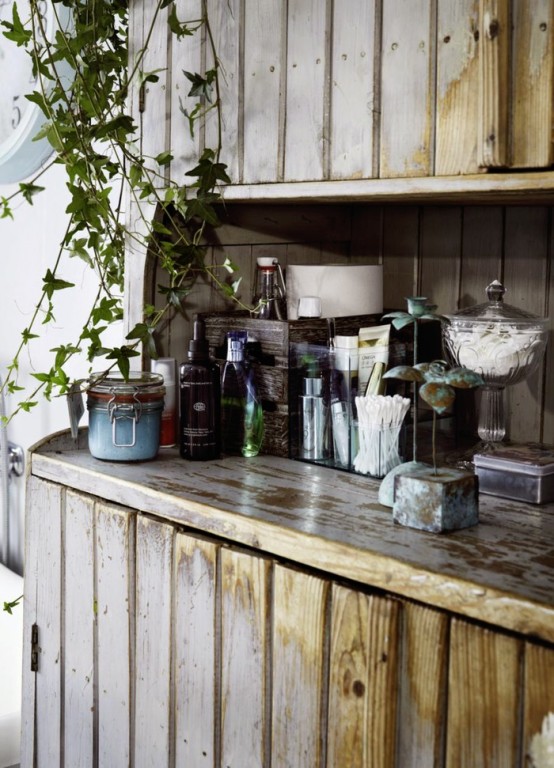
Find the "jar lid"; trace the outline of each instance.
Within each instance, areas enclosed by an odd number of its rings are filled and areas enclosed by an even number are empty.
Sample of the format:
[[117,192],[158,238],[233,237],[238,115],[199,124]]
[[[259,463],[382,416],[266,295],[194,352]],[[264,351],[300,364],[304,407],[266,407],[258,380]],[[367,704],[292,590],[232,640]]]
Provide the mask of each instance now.
[[486,287],[488,301],[459,311],[452,315],[444,315],[448,320],[455,324],[457,320],[470,324],[479,324],[504,323],[518,327],[537,326],[546,326],[549,318],[543,318],[525,310],[516,307],[503,301],[503,297],[506,291],[505,287],[497,279]]
[[131,371],[126,379],[120,372],[111,372],[107,375],[103,372],[92,374],[89,380],[89,385],[88,390],[89,394],[110,395],[147,395],[162,394],[166,391],[163,385],[164,380],[162,374],[142,371]]

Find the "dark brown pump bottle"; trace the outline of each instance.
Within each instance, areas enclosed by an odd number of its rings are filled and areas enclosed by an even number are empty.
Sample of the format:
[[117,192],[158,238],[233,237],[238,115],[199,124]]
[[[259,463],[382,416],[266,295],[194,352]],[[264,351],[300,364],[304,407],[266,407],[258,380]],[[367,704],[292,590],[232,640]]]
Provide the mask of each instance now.
[[218,364],[210,358],[208,341],[205,336],[205,324],[201,318],[196,318],[194,322],[193,338],[189,341],[188,362],[182,363],[180,367],[180,454],[185,459],[202,461],[218,458],[221,450],[220,429],[220,369]]

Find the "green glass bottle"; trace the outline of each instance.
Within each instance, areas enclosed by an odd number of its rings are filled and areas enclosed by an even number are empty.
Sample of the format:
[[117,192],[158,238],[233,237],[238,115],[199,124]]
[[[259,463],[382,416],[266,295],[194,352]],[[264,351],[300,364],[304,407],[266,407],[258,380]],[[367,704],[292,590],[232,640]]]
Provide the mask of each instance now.
[[222,449],[225,454],[252,457],[258,454],[262,444],[264,429],[263,412],[256,385],[254,368],[245,360],[246,331],[229,331],[227,337],[227,358],[223,372],[221,390],[221,415],[222,425],[221,429]]

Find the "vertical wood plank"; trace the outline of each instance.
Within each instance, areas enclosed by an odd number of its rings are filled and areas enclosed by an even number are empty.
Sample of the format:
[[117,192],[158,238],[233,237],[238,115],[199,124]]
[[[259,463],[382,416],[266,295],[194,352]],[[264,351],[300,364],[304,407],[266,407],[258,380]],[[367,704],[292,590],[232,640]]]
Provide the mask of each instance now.
[[324,763],[322,753],[321,733],[322,703],[322,684],[324,663],[325,607],[328,583],[319,578],[275,565],[274,588],[272,722],[272,765],[299,768],[317,768]]
[[391,767],[395,766],[396,742],[396,708],[398,673],[399,627],[399,603],[392,600],[371,596],[333,584],[330,652],[328,736],[328,764],[333,766],[344,765],[352,768]]
[[[547,242],[549,222],[548,208],[535,207],[506,207],[506,216],[504,285],[507,290],[504,298],[507,303],[541,316],[546,315],[546,300],[545,289],[548,272],[548,259]],[[506,388],[506,409],[509,415],[508,424],[508,436],[515,441],[528,441],[537,440],[540,432],[544,361],[542,361],[539,369],[524,381]]]
[[486,291],[487,286],[496,279],[501,279],[503,266],[504,224],[503,209],[499,206],[464,206],[463,211],[460,291],[458,303],[454,310],[466,308],[476,304],[481,304],[487,300]]
[[512,110],[512,152],[511,165],[518,168],[549,166],[552,162],[552,128],[554,57],[554,40],[553,36],[554,16],[554,3],[550,0],[529,0],[525,3],[514,2],[512,6],[514,34],[512,52],[513,93]]
[[[26,484],[25,544],[24,577],[23,656],[22,685],[21,742],[21,768],[33,768],[36,747],[35,732],[35,714],[37,674],[31,671],[31,647],[32,625],[37,622],[38,610],[39,576],[39,551],[42,545],[41,536],[41,524],[44,519],[44,510],[51,507],[50,498],[51,486],[31,475],[29,475]],[[59,498],[55,503],[59,504]]]
[[446,699],[446,680],[448,668],[448,619],[446,615],[422,606],[406,603],[403,607],[402,617],[403,631],[400,692],[398,719],[398,747],[397,764],[420,768],[428,768],[442,765],[442,754],[445,729]]
[[380,157],[380,178],[412,176],[432,175],[432,145],[434,104],[433,93],[434,40],[431,34],[431,0],[388,0],[383,6],[381,110]]
[[328,129],[328,108],[326,96],[326,73],[328,54],[326,42],[328,34],[327,2],[320,0],[288,0],[286,104],[284,181],[315,180],[325,178],[325,145]]
[[98,768],[110,768],[116,765],[129,765],[131,757],[131,729],[132,707],[131,670],[134,659],[133,650],[134,638],[134,567],[135,515],[128,510],[98,503],[95,511],[96,523],[96,590],[97,632],[97,716]]
[[249,768],[263,768],[269,763],[269,756],[266,751],[268,728],[266,700],[266,660],[268,639],[266,630],[268,605],[267,599],[269,564],[267,560],[249,555],[221,549],[222,591],[222,669],[221,692],[222,731],[221,740],[221,764],[227,768],[241,768],[244,764],[246,755]]
[[545,369],[546,374],[545,382],[541,439],[547,443],[554,443],[554,346],[551,342],[554,329],[554,271],[552,267],[554,250],[554,231],[552,227],[552,220],[553,210],[550,206],[548,213],[550,226],[546,244],[548,269],[546,290],[548,299],[547,314],[550,319],[549,324],[550,334],[546,352]]
[[61,487],[45,482],[41,482],[37,485],[32,517],[39,543],[37,555],[37,572],[39,576],[36,597],[36,622],[38,626],[40,648],[36,678],[35,737],[35,751],[33,768],[54,768],[61,764],[63,690],[62,685],[63,652],[62,639],[62,520],[65,514],[65,495]]
[[280,180],[282,173],[282,161],[284,114],[282,90],[285,73],[286,20],[286,3],[261,3],[257,0],[245,0],[244,59],[244,183],[251,183]]
[[[169,142],[173,157],[170,168],[172,177],[177,182],[183,182],[185,173],[195,166],[203,148],[204,136],[203,122],[199,121],[196,125],[192,136],[187,120],[182,110],[191,112],[199,102],[197,98],[187,97],[192,85],[183,72],[201,73],[203,69],[203,56],[202,49],[204,37],[202,29],[198,29],[192,36],[185,36],[180,39],[174,34],[171,38],[171,45],[170,138]],[[202,0],[175,0],[175,10],[177,17],[181,22],[198,20],[202,17]]]
[[173,538],[174,532],[171,526],[141,517],[137,521],[136,570],[136,590],[135,717],[134,740],[135,768],[154,768],[167,764],[170,758],[170,686],[171,664],[170,654],[171,642],[171,593]]
[[93,502],[91,498],[70,491],[66,492],[66,508],[64,538],[65,565],[64,574],[65,607],[64,640],[64,758],[67,765],[93,766],[93,743],[95,703],[94,696],[94,633],[95,611],[94,576],[94,537]]
[[479,165],[486,167],[505,167],[509,161],[509,133],[508,126],[510,85],[509,54],[511,39],[510,14],[510,0],[480,0],[480,52],[479,105],[480,117],[478,127],[478,143],[477,156]]
[[524,698],[523,729],[521,765],[526,765],[525,760],[528,755],[532,737],[541,731],[544,717],[550,712],[554,712],[554,650],[526,641],[525,645],[524,668]]
[[[243,75],[242,65],[241,34],[244,21],[242,14],[242,0],[207,0],[208,17],[212,30],[216,55],[220,63],[220,99],[222,118],[221,128],[222,138],[221,162],[227,164],[227,172],[234,183],[240,183],[242,179],[242,160],[243,154],[242,123]],[[212,111],[206,118],[206,146],[215,149],[217,145],[219,130],[216,111]],[[213,67],[213,55],[208,45],[206,53],[206,69]]]
[[383,271],[384,307],[388,309],[406,310],[405,297],[418,295],[419,290],[418,279],[418,249],[419,227],[420,223],[419,210],[416,206],[396,206],[384,208],[383,235]]
[[[333,31],[331,63],[330,175],[332,179],[355,178],[371,178],[373,174],[374,152],[373,144],[374,124],[379,109],[378,96],[374,87],[375,66],[378,60],[374,55],[376,10],[375,0],[350,0],[347,15],[339,3],[333,5]],[[352,18],[357,22],[352,24]]]
[[477,172],[477,136],[479,77],[478,54],[479,0],[459,0],[455,3],[438,2],[436,140],[435,175],[451,175]]
[[174,650],[175,726],[175,766],[197,765],[216,768],[215,742],[216,727],[215,712],[218,704],[219,682],[217,678],[216,627],[216,568],[217,546],[212,543],[178,533],[175,542],[174,575],[175,595]]
[[456,308],[459,292],[459,284],[462,222],[461,207],[440,207],[428,206],[423,209],[421,222],[420,245],[420,285],[421,295],[428,296],[432,303],[438,305],[437,313],[449,312]]
[[446,768],[473,768],[477,765],[493,768],[503,768],[516,764],[518,740],[518,709],[519,705],[521,641],[494,631],[482,628],[454,618],[451,624],[448,713],[446,753]]

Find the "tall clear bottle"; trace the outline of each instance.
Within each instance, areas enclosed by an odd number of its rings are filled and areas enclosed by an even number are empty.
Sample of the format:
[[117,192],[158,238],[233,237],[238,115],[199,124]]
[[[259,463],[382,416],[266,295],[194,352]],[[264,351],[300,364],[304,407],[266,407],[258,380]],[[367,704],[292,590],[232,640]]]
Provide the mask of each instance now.
[[227,335],[227,359],[223,370],[221,398],[222,440],[222,452],[231,455],[256,456],[261,448],[264,430],[263,412],[256,384],[254,369],[245,358],[245,352],[247,333],[240,331],[230,331]]
[[221,450],[220,427],[220,403],[221,399],[220,380],[221,371],[218,364],[209,357],[209,345],[205,336],[205,323],[198,317],[194,323],[193,338],[189,341],[188,362],[181,364],[180,370],[180,453],[182,457],[191,460],[208,460],[218,458]]

